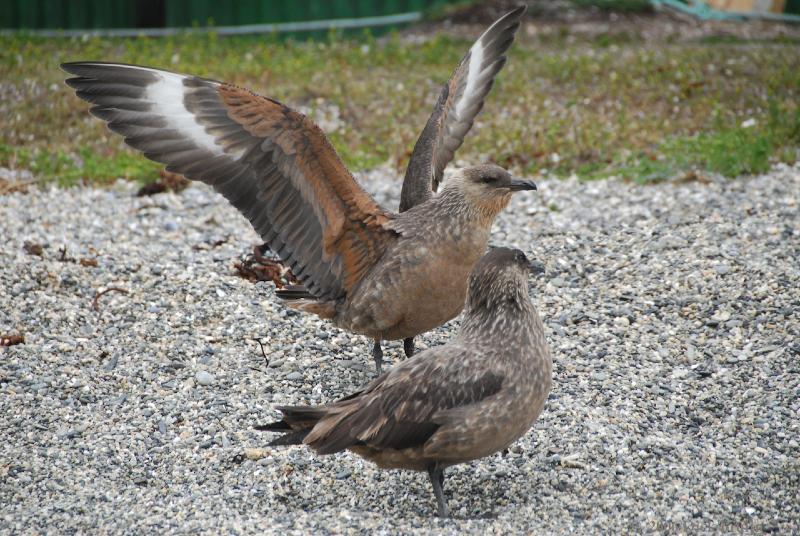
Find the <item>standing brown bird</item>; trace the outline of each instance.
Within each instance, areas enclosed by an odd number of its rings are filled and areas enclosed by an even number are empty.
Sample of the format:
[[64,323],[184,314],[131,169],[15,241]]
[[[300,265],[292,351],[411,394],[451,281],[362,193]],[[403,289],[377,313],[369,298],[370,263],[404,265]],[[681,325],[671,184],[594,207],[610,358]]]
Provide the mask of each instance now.
[[463,321],[457,336],[447,344],[424,351],[377,378],[362,390],[329,405],[305,407],[278,407],[284,416],[281,421],[257,427],[261,430],[284,432],[271,445],[306,444],[320,454],[330,454],[347,449],[385,468],[399,468],[428,472],[438,504],[439,516],[446,517],[448,510],[443,494],[444,468],[493,454],[505,448],[524,434],[540,414],[551,387],[552,360],[544,335],[543,325],[528,295],[527,275],[532,268],[522,251],[496,247],[481,259],[469,277],[469,289]]
[[512,11],[492,25],[471,48],[443,90],[436,107],[413,152],[403,187],[403,213],[397,215],[382,208],[357,183],[317,125],[306,117],[279,102],[226,83],[139,66],[93,62],[65,63],[61,68],[77,77],[66,80],[81,98],[93,104],[90,113],[108,122],[108,127],[149,158],[166,165],[167,170],[211,185],[244,214],[271,249],[289,266],[302,285],[278,293],[291,306],[333,320],[335,325],[374,338],[373,353],[379,373],[382,360],[381,339],[406,339],[406,354],[414,353],[412,337],[440,325],[456,316],[463,307],[468,273],[486,249],[491,224],[515,191],[536,189],[531,181],[516,180],[498,166],[484,165],[459,170],[438,195],[433,196],[443,170],[462,141],[503,63],[524,8]]
[[[456,150],[460,147],[475,118],[482,108],[495,77],[505,64],[506,59],[503,55],[514,40],[514,35],[527,8],[522,4],[496,21],[472,46],[441,90],[433,111],[415,145],[403,181],[399,211],[403,212],[429,199],[442,180],[444,169],[452,159]],[[413,336],[404,339],[404,348],[407,358],[414,354]],[[379,354],[381,341],[377,341],[372,354]]]

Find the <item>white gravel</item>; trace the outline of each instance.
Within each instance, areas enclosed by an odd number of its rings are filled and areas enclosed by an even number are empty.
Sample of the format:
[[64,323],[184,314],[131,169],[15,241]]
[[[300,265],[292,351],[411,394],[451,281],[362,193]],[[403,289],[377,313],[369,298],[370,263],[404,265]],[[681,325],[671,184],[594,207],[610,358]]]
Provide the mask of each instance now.
[[[373,378],[369,341],[279,306],[268,283],[255,285],[234,275],[232,263],[258,239],[246,223],[223,199],[204,187],[193,186],[181,193],[136,199],[133,186],[120,183],[110,189],[34,190],[0,198],[0,335],[23,334],[25,343],[0,350],[0,533],[84,532],[325,533],[642,533],[799,533],[800,524],[800,168],[779,167],[762,177],[642,186],[615,181],[540,180],[540,194],[519,195],[495,227],[493,243],[519,246],[547,265],[546,275],[532,281],[531,292],[545,320],[556,363],[553,392],[535,428],[506,453],[448,470],[446,488],[455,520],[435,519],[433,497],[424,474],[378,470],[350,453],[321,458],[302,448],[265,449],[267,438],[251,428],[275,417],[273,404],[330,401]],[[396,206],[399,181],[379,171],[365,176],[365,184],[382,201]],[[454,330],[455,322],[423,337],[421,348],[440,343]],[[400,359],[401,344],[387,347],[387,360]],[[26,251],[25,242],[45,245],[41,256]],[[265,362],[255,338],[262,340],[270,363]]]

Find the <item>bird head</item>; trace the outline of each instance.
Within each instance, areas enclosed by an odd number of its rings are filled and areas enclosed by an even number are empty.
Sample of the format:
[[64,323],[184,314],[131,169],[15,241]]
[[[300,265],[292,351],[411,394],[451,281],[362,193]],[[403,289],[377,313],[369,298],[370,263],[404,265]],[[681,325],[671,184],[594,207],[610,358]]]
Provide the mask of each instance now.
[[463,168],[455,171],[445,183],[444,188],[458,191],[463,197],[467,201],[481,212],[493,219],[508,203],[515,192],[527,190],[537,190],[536,184],[531,181],[515,178],[506,170],[492,163]]
[[509,307],[522,309],[531,305],[528,295],[528,275],[533,274],[540,274],[544,272],[543,264],[529,260],[523,252],[517,249],[501,247],[494,247],[480,259],[472,271],[469,280],[467,303],[467,311],[472,312],[484,311],[489,312]]

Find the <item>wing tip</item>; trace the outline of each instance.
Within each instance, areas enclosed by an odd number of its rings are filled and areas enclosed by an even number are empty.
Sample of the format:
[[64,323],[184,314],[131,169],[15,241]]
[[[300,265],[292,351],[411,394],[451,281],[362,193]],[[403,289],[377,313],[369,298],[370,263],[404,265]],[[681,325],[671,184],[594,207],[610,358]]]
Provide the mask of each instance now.
[[523,16],[527,10],[527,5],[521,4],[498,19],[488,28],[479,41],[483,41],[482,37],[491,34],[493,30],[498,30],[502,32],[509,32],[513,35],[517,32],[521,24]]
[[528,6],[521,5],[498,19],[476,40],[470,52],[476,47],[486,50],[491,50],[496,54],[502,54],[508,49],[515,39],[517,33],[522,23],[522,17]]
[[98,66],[105,66],[124,65],[120,64],[107,62],[89,61],[74,61],[70,62],[64,62],[59,65],[60,69],[70,74],[81,76],[81,71],[87,68]]
[[[64,81],[68,86],[74,90],[78,91],[79,82],[84,79],[81,77],[78,76],[74,77],[66,78]],[[75,74],[68,71],[65,71],[71,74]]]
[[131,64],[116,62],[92,61],[74,61],[59,64],[59,68],[63,71],[81,78],[89,79],[104,78],[109,76],[144,77],[171,75],[177,75],[185,78],[188,76],[169,71],[140,65]]
[[517,7],[508,12],[504,15],[498,19],[497,23],[498,22],[514,18],[519,19],[522,17],[527,10],[527,4],[519,4]]
[[520,4],[515,8],[508,13],[511,15],[520,15],[524,14],[527,10],[527,4]]
[[61,70],[71,75],[75,75],[77,77],[81,77],[81,71],[90,63],[82,61],[77,61],[73,62],[65,62],[60,64],[59,67]]
[[61,70],[70,74],[74,74],[70,69],[73,65],[81,63],[79,62],[64,62],[59,64],[59,67]]

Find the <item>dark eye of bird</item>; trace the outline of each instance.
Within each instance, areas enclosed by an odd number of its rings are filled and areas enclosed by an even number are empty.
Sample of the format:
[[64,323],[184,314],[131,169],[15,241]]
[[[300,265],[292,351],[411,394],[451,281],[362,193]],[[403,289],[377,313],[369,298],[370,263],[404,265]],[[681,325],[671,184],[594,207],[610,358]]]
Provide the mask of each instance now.
[[489,184],[497,182],[497,178],[492,176],[485,176],[481,179],[484,183]]

